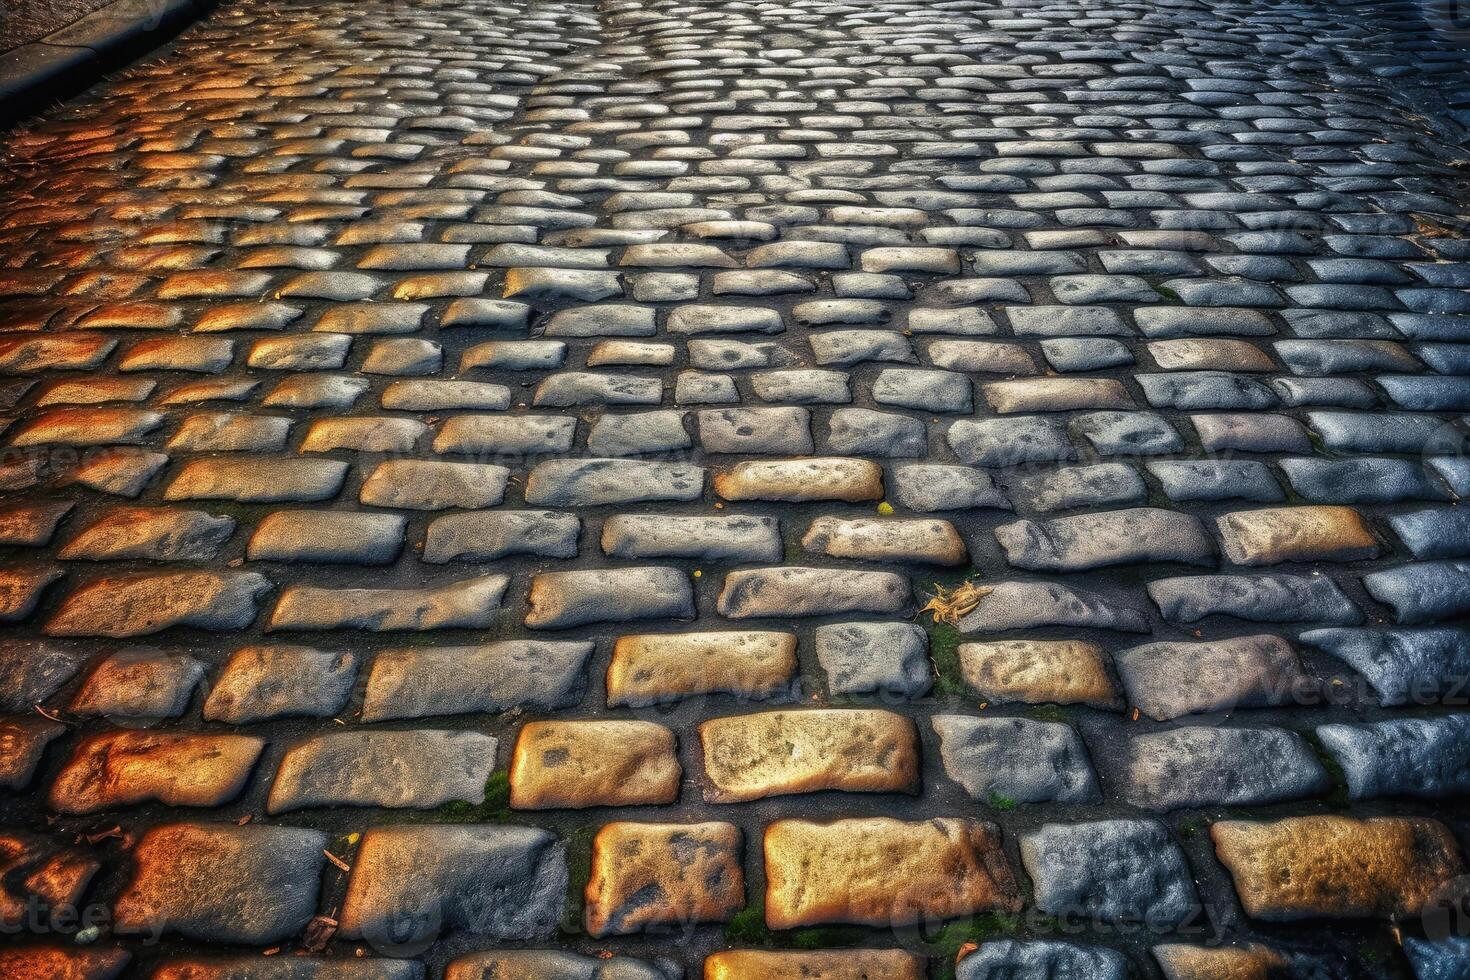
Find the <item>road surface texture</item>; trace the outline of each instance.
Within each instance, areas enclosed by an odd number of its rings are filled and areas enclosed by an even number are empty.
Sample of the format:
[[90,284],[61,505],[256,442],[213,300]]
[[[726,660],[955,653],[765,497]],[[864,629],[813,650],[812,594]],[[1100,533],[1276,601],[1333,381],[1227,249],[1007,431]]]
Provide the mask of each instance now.
[[156,57],[5,137],[0,193],[0,371],[5,372],[0,577],[1,974],[8,978],[207,980],[1067,978],[1463,978],[1470,744],[1470,516],[1464,413],[1470,404],[1470,255],[1455,91],[1432,114],[1399,77],[1399,7],[1260,0],[443,2],[244,0],[224,6]]

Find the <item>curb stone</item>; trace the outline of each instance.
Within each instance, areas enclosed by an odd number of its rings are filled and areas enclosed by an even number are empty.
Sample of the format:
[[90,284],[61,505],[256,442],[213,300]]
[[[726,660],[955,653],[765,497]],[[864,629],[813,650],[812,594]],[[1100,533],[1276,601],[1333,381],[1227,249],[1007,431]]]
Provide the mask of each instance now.
[[48,104],[77,95],[106,74],[163,44],[216,5],[219,0],[116,0],[41,38],[0,54],[0,127],[7,127],[38,112]]

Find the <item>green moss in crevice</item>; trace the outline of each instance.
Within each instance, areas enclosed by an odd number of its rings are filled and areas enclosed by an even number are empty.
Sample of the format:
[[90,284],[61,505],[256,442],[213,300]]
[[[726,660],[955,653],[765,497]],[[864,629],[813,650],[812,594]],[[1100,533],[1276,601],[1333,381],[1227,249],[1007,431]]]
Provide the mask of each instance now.
[[1300,732],[1313,747],[1319,762],[1327,773],[1332,784],[1332,789],[1324,798],[1325,802],[1334,807],[1347,807],[1350,802],[1348,787],[1345,772],[1334,757],[1327,751],[1314,731]]
[[956,958],[960,950],[968,944],[974,944],[1020,936],[1022,924],[1019,915],[1003,912],[989,912],[971,919],[953,922],[944,925],[931,942],[932,955],[938,960],[934,973],[935,980],[954,980],[956,973]]
[[935,693],[942,695],[963,695],[971,693],[963,679],[958,651],[962,637],[957,628],[949,624],[929,621],[922,624],[929,634],[930,655],[936,670]]
[[1054,704],[1044,704],[1029,708],[1026,712],[1027,716],[1036,721],[1060,723],[1067,723],[1071,716],[1065,708]]
[[583,912],[585,904],[585,891],[591,875],[591,860],[592,842],[599,827],[591,825],[574,828],[562,834],[566,849],[565,854],[568,871],[569,891],[564,917],[560,930],[565,935],[580,935],[583,930]]
[[991,808],[1002,812],[1014,810],[1018,805],[1017,801],[1000,793],[992,792],[989,795],[988,802]]
[[484,801],[478,804],[465,801],[455,801],[445,804],[432,812],[444,822],[488,822],[503,823],[514,818],[509,804],[510,790],[508,771],[498,771],[491,774],[486,783]]
[[766,926],[762,898],[756,898],[745,908],[739,911],[725,926],[725,937],[732,944],[740,946],[760,946],[767,947],[776,945],[777,935]]

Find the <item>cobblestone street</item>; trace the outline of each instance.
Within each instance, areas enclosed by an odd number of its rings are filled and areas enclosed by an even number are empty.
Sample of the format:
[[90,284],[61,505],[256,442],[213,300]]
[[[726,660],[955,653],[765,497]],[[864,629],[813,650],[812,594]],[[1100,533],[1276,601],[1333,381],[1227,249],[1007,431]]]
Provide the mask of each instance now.
[[1411,5],[1300,0],[456,0],[228,0],[165,49],[0,137],[0,976],[6,980],[1333,980],[1470,978],[1470,725],[1470,453],[1469,88],[1447,58],[1403,48]]

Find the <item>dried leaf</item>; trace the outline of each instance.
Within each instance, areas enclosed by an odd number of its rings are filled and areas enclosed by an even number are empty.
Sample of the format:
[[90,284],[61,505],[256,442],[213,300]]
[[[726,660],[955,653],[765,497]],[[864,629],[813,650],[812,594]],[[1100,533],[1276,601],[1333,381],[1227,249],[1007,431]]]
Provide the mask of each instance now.
[[926,605],[920,609],[920,614],[927,612],[933,616],[935,622],[955,625],[962,617],[976,609],[984,598],[992,592],[991,588],[977,585],[967,580],[951,590],[936,584],[934,594]]

